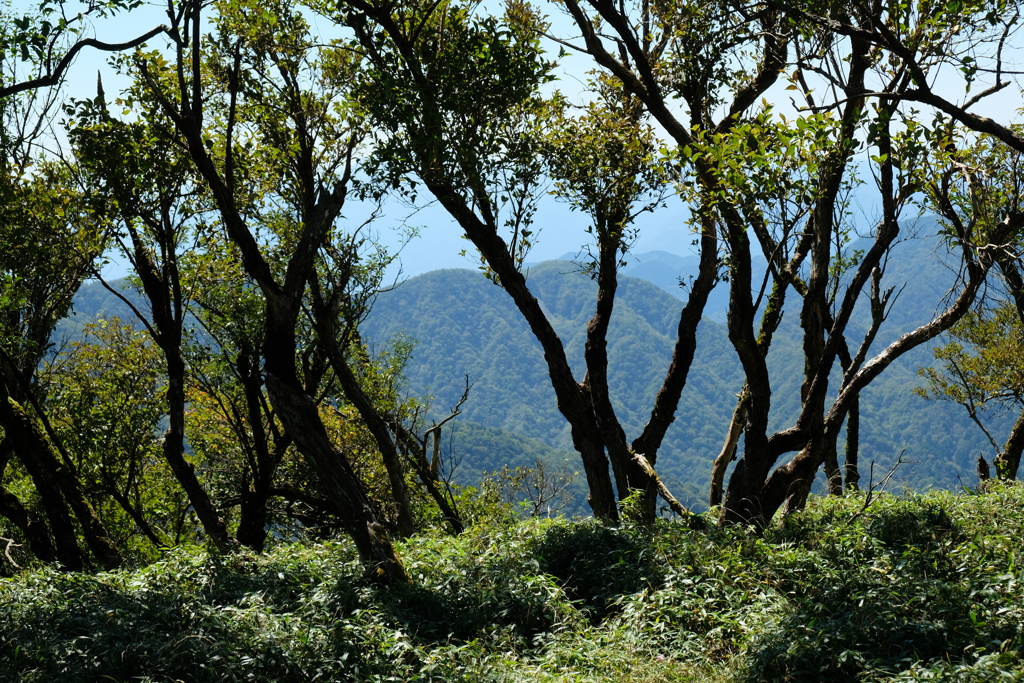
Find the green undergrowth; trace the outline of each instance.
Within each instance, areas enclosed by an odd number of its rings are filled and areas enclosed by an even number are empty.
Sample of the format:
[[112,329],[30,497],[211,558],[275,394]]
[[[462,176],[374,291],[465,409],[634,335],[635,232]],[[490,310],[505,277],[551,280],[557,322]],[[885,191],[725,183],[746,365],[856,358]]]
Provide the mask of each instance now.
[[473,529],[460,537],[420,536],[398,545],[414,584],[384,589],[365,582],[351,548],[345,543],[282,546],[262,556],[211,556],[198,549],[178,549],[141,570],[89,575],[39,568],[0,583],[0,680],[9,681],[870,681],[1024,681],[1023,486],[1011,486],[980,494],[933,493],[918,497],[882,497],[862,514],[863,498],[813,499],[806,511],[761,535],[745,529],[692,529],[696,525],[661,521],[652,529],[610,528],[591,521],[535,521]]

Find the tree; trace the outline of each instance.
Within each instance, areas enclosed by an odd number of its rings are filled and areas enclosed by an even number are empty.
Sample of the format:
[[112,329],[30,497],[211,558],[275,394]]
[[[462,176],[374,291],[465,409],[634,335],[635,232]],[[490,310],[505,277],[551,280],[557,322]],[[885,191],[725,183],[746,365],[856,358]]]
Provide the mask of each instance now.
[[161,352],[147,335],[116,318],[86,325],[80,338],[65,345],[56,355],[45,360],[39,373],[46,407],[55,431],[70,454],[89,500],[111,532],[117,547],[139,560],[154,557],[152,552],[181,542],[186,538],[182,522],[190,503],[163,459],[158,427],[166,414]]
[[[355,0],[333,15],[333,8],[318,7],[355,31],[369,62],[359,93],[376,126],[377,146],[369,167],[381,181],[416,199],[421,184],[456,220],[479,253],[486,275],[508,292],[542,346],[561,413],[570,425],[573,442],[583,461],[590,492],[589,502],[596,516],[616,520],[618,512],[608,461],[614,470],[620,499],[636,488],[645,493],[644,519],[653,518],[656,483],[640,460],[654,462],[664,433],[671,421],[692,360],[696,330],[707,295],[717,278],[717,233],[701,229],[702,267],[681,320],[676,354],[645,431],[629,445],[608,394],[605,336],[613,307],[619,262],[630,241],[630,225],[637,214],[658,205],[665,179],[654,158],[653,136],[634,100],[608,83],[599,84],[603,102],[581,118],[568,117],[564,103],[545,104],[537,89],[550,79],[551,64],[544,59],[537,38],[544,25],[530,6],[511,2],[503,17],[476,17],[470,7],[455,3],[393,6]],[[600,290],[588,332],[585,378],[576,380],[556,331],[526,283],[522,262],[532,243],[535,202],[547,172],[556,181],[556,191],[594,219],[595,254],[591,265]],[[542,130],[549,124],[556,128],[545,142]]]
[[[988,43],[990,37],[1013,29],[1015,14],[1000,15],[984,3],[956,10],[928,6],[905,12],[902,5],[853,6],[826,18],[784,3],[745,5],[727,2],[685,7],[623,6],[601,0],[567,1],[566,8],[584,38],[580,47],[639,101],[674,141],[692,179],[694,201],[722,231],[728,255],[730,287],[729,334],[746,377],[723,456],[727,462],[741,431],[745,443],[723,500],[722,523],[766,524],[778,508],[795,509],[802,505],[817,469],[833,454],[841,425],[860,391],[897,357],[945,330],[965,313],[994,261],[977,248],[1006,239],[1021,227],[1016,216],[977,232],[961,224],[950,224],[950,241],[964,263],[964,286],[935,320],[903,336],[868,360],[868,350],[885,316],[888,291],[879,286],[886,255],[901,233],[901,212],[928,177],[949,175],[960,139],[944,134],[946,123],[927,128],[907,101],[926,101],[944,111],[956,108],[959,123],[982,127],[977,118],[933,95],[924,84],[947,62],[957,59],[946,49],[952,40],[978,48],[993,44],[992,63],[999,64],[1002,42]],[[771,383],[765,358],[789,289],[800,298],[805,370],[800,413],[793,426],[770,434]],[[864,139],[868,143],[883,207],[872,245],[851,268],[844,288],[835,286],[838,241],[844,225],[841,195]],[[799,100],[795,121],[773,114],[770,107],[750,108],[783,74]],[[872,307],[872,323],[853,354],[846,349],[849,317],[862,295]],[[829,374],[843,355],[848,356],[836,398],[828,405]],[[751,262],[751,235],[770,265],[759,284]],[[797,452],[788,463],[775,467],[786,452]],[[968,107],[993,90],[987,89],[968,103]],[[903,130],[891,131],[894,120]]]
[[[935,358],[942,362],[943,369],[923,368],[918,371],[926,380],[926,387],[916,390],[920,395],[959,403],[987,437],[995,452],[994,462],[998,478],[1009,481],[1016,478],[1024,444],[1024,370],[1021,366],[1024,340],[1021,327],[1024,320],[1024,273],[1018,253],[1019,234],[1013,239],[992,249],[1000,277],[1000,286],[949,331],[950,341],[935,350]],[[987,230],[992,225],[1022,213],[1024,196],[1024,178],[1021,173],[1021,153],[1002,142],[981,139],[957,159],[956,176],[942,178],[943,187],[932,187],[932,193],[943,199],[938,208],[946,220],[954,224],[970,220],[974,230]],[[1004,443],[1000,445],[983,420],[986,413],[1018,410],[1019,414]]]
[[[349,462],[333,446],[308,389],[299,378],[296,333],[306,289],[316,266],[317,254],[346,201],[351,179],[351,157],[362,133],[352,110],[345,111],[344,88],[357,63],[344,51],[316,51],[302,16],[287,5],[246,3],[224,6],[215,18],[217,33],[209,43],[201,39],[201,6],[186,2],[170,32],[174,51],[172,64],[154,52],[136,62],[153,98],[174,124],[180,140],[209,188],[227,236],[237,246],[242,264],[265,298],[265,332],[262,353],[270,399],[279,418],[302,454],[311,462],[371,575],[384,582],[409,580]],[[244,153],[249,141],[262,141],[258,157]],[[274,236],[272,245],[261,245],[256,229]],[[316,93],[303,87],[312,82],[319,86]]]
[[88,48],[108,52],[119,52],[132,49],[169,30],[167,25],[158,26],[122,43],[111,43],[84,36],[89,17],[106,18],[139,6],[131,0],[92,1],[85,5],[84,10],[68,17],[68,4],[62,0],[41,0],[34,12],[19,17],[9,14],[10,2],[5,2],[0,18],[0,83],[0,100],[22,93],[51,88],[59,84],[78,53]]
[[0,315],[4,316],[0,339],[0,426],[4,431],[2,463],[6,466],[13,453],[32,481],[47,520],[46,525],[7,489],[2,492],[3,514],[22,530],[36,556],[45,561],[59,560],[67,569],[81,569],[86,559],[78,545],[73,519],[79,521],[86,543],[101,564],[111,568],[120,565],[120,555],[86,497],[71,459],[49,426],[34,381],[35,372],[50,343],[50,336],[58,320],[68,311],[72,297],[103,248],[105,227],[91,219],[84,195],[72,189],[68,173],[55,164],[45,164],[28,174],[28,158],[12,155],[1,179],[4,200],[0,205],[0,243],[7,245],[0,263]]
[[378,407],[376,400],[367,392],[352,366],[352,360],[362,365],[366,355],[357,334],[357,325],[366,317],[371,299],[378,292],[384,270],[391,260],[379,248],[371,258],[361,258],[359,253],[365,242],[356,232],[347,237],[332,232],[326,235],[319,266],[310,276],[311,320],[323,354],[332,369],[346,399],[355,409],[374,439],[390,483],[391,497],[396,510],[394,529],[403,536],[412,535],[414,528],[410,493],[406,483],[406,469],[401,458],[397,441],[389,424],[401,423],[401,418],[393,401],[390,421]]
[[[21,240],[20,255],[2,265],[5,291],[2,297],[9,336],[3,340],[3,418],[6,425],[5,443],[0,449],[1,476],[15,450],[30,472],[42,498],[51,529],[8,490],[0,490],[3,512],[26,536],[33,552],[44,561],[60,560],[68,569],[80,569],[83,560],[71,527],[67,504],[73,508],[88,544],[101,563],[111,568],[120,564],[120,556],[83,495],[67,455],[53,439],[40,410],[41,426],[25,411],[20,401],[39,402],[30,389],[33,373],[49,338],[37,333],[47,332],[65,311],[86,270],[82,266],[98,256],[95,227],[86,219],[69,231],[73,241],[85,239],[71,253],[48,244],[41,253],[32,250],[54,235]],[[75,212],[70,210],[71,196],[52,184],[54,167],[30,180],[26,173],[36,151],[34,145],[49,123],[49,116],[58,98],[40,91],[59,83],[77,53],[86,48],[114,51],[131,48],[166,30],[163,25],[121,45],[81,37],[87,15],[108,16],[131,6],[121,0],[90,3],[87,10],[69,19],[63,2],[42,1],[34,14],[15,16],[6,2],[0,12],[0,149],[3,161],[0,182],[0,210],[6,229],[35,231],[23,222],[32,211],[24,202],[31,194],[33,203],[48,196],[59,199],[52,207],[61,221]],[[49,250],[49,255],[67,259],[64,269],[30,261]],[[4,245],[19,244],[6,241],[12,235],[4,235]],[[36,364],[26,362],[34,353]]]
[[201,332],[190,345],[189,364],[192,370],[187,391],[189,399],[188,421],[193,449],[203,456],[224,494],[221,498],[236,499],[239,509],[236,535],[239,543],[255,550],[263,550],[268,530],[268,509],[276,474],[292,444],[292,439],[282,427],[267,399],[261,350],[264,331],[261,317],[265,302],[241,268],[231,244],[215,239],[207,239],[198,253],[192,253],[184,266],[196,283],[193,314]]
[[[183,350],[186,333],[186,317],[195,282],[184,279],[179,263],[194,236],[204,228],[202,215],[209,208],[186,156],[174,144],[168,120],[151,104],[138,121],[127,123],[112,119],[100,83],[95,101],[78,102],[78,121],[69,132],[80,162],[90,176],[88,180],[99,198],[97,209],[109,215],[119,228],[114,239],[135,272],[139,288],[148,301],[149,316],[138,310],[125,295],[108,285],[108,289],[128,305],[163,353],[166,366],[168,423],[162,442],[163,454],[214,546],[225,553],[234,543],[219,512],[185,456],[186,366]],[[131,97],[124,104],[132,107]]]
[[[969,416],[983,432],[993,448],[997,475],[1000,479],[1015,480],[1024,443],[1024,421],[1019,416],[1024,396],[1022,392],[1020,360],[1024,345],[1018,310],[1006,302],[1001,302],[993,310],[974,310],[947,333],[952,339],[934,350],[935,358],[943,364],[941,369],[933,367],[920,368],[918,372],[925,379],[926,385],[915,390],[918,394],[928,398],[955,402],[963,406]],[[1004,443],[1000,444],[986,422],[991,413],[997,414],[1017,409],[1019,414]]]

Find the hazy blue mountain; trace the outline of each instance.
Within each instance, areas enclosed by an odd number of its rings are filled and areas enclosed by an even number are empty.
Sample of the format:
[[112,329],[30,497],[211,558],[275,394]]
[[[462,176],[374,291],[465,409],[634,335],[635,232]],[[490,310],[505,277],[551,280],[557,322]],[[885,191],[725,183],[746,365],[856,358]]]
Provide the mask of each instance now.
[[[687,296],[686,287],[698,271],[699,257],[693,254],[681,255],[661,250],[638,253],[630,253],[624,256],[625,264],[620,274],[650,282],[676,298],[685,301]],[[725,323],[728,306],[728,288],[720,287],[712,291],[704,312],[705,317],[720,323]],[[764,258],[754,255],[755,268],[759,271],[763,271]],[[559,260],[570,261],[578,261],[577,254],[567,253]]]
[[[51,339],[57,346],[66,341],[78,339],[84,326],[102,319],[119,318],[126,321],[134,320],[135,316],[131,308],[97,281],[89,280],[84,283],[74,297],[71,309],[66,317],[57,324]],[[136,291],[129,288],[125,279],[119,279],[110,283],[112,287],[124,292],[129,299],[144,312],[149,312],[143,298]]]

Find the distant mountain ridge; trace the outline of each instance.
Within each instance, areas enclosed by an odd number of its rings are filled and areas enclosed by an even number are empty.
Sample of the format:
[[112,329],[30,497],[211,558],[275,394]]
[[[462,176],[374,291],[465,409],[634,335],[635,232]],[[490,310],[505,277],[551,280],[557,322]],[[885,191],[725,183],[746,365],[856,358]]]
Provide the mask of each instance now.
[[[409,393],[432,397],[435,413],[442,414],[459,399],[467,374],[474,385],[451,442],[462,463],[455,478],[465,483],[477,483],[482,472],[508,465],[531,465],[537,457],[557,464],[569,457],[577,465],[567,425],[557,408],[541,349],[507,294],[472,269],[452,269],[426,272],[381,295],[362,329],[364,339],[378,348],[399,334],[416,340],[407,372]],[[901,451],[918,464],[903,469],[899,478],[916,488],[958,486],[958,475],[971,482],[978,452],[991,456],[986,440],[958,406],[927,401],[914,395],[917,367],[930,364],[935,341],[912,352],[886,370],[862,396],[861,455],[865,479],[869,460],[877,460],[876,470],[886,469]],[[615,407],[630,438],[646,423],[653,399],[669,362],[685,291],[677,284],[691,275],[697,259],[655,250],[627,258],[609,334],[610,382]],[[698,350],[677,414],[659,455],[658,469],[674,493],[689,505],[705,503],[712,460],[720,448],[743,379],[724,325],[728,294],[727,283],[715,289],[698,333]],[[936,238],[922,238],[896,245],[883,285],[906,285],[872,351],[929,318],[938,309],[956,274],[943,262]],[[572,368],[582,377],[585,326],[591,315],[596,284],[574,262],[551,261],[529,266],[526,280],[563,340]],[[795,416],[802,370],[798,304],[792,297],[769,357],[774,386],[771,423],[785,427]],[[74,336],[83,324],[102,317],[132,318],[131,310],[96,282],[85,284],[74,300],[74,313],[61,323],[59,334]],[[865,312],[860,310],[850,329],[863,328]]]
[[[540,348],[505,292],[472,270],[445,270],[419,275],[379,298],[363,329],[365,338],[381,344],[397,333],[418,340],[407,374],[410,392],[432,396],[439,410],[453,404],[466,373],[476,382],[463,416],[466,421],[540,440],[562,453],[571,448],[566,422],[557,411]],[[876,471],[889,466],[901,451],[918,464],[904,468],[898,479],[916,488],[958,486],[958,475],[969,482],[978,452],[990,454],[984,437],[956,405],[927,401],[913,394],[917,367],[930,364],[935,341],[907,354],[870,385],[862,397],[861,460],[865,480],[870,460],[877,460]],[[713,319],[726,313],[711,306],[699,330],[698,351],[678,411],[659,456],[658,469],[680,497],[692,504],[704,502],[711,463],[721,445],[743,377],[724,326]],[[631,437],[642,427],[670,358],[682,299],[653,282],[623,276],[609,334],[610,384],[618,415]],[[909,239],[895,247],[883,286],[906,287],[896,300],[887,323],[872,348],[874,354],[899,335],[926,321],[940,306],[956,275],[943,262],[936,238]],[[562,337],[570,362],[580,378],[586,323],[592,312],[595,284],[573,263],[554,260],[529,267],[528,284]],[[777,428],[790,424],[797,411],[802,369],[798,303],[791,299],[769,358],[774,387],[772,421]],[[638,255],[623,272],[645,273],[663,283],[687,277],[690,260],[661,251]],[[866,327],[866,311],[859,309],[850,331]],[[472,461],[475,445],[465,441],[459,448]],[[727,302],[727,285],[721,285],[712,296]]]

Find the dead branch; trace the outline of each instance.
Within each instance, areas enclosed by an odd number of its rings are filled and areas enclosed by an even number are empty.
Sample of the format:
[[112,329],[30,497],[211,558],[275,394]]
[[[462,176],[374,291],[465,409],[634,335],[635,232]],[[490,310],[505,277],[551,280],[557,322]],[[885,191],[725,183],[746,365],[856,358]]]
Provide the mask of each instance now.
[[900,454],[897,460],[883,478],[877,483],[873,483],[873,474],[874,460],[872,459],[869,469],[869,485],[864,503],[860,510],[850,517],[847,523],[848,525],[864,514],[875,498],[874,493],[877,488],[879,494],[883,493],[891,478],[899,466],[906,464],[915,464],[920,461],[910,461],[904,460],[905,448]]
[[678,501],[669,491],[645,456],[637,453],[633,453],[633,457],[643,470],[647,476],[655,481],[660,495],[669,505],[670,509],[681,517],[686,518],[694,515]]
[[23,568],[15,562],[10,552],[12,547],[22,547],[22,544],[17,543],[12,539],[4,537],[0,537],[0,541],[6,542],[4,553],[4,555],[9,563],[17,570],[21,570]]

